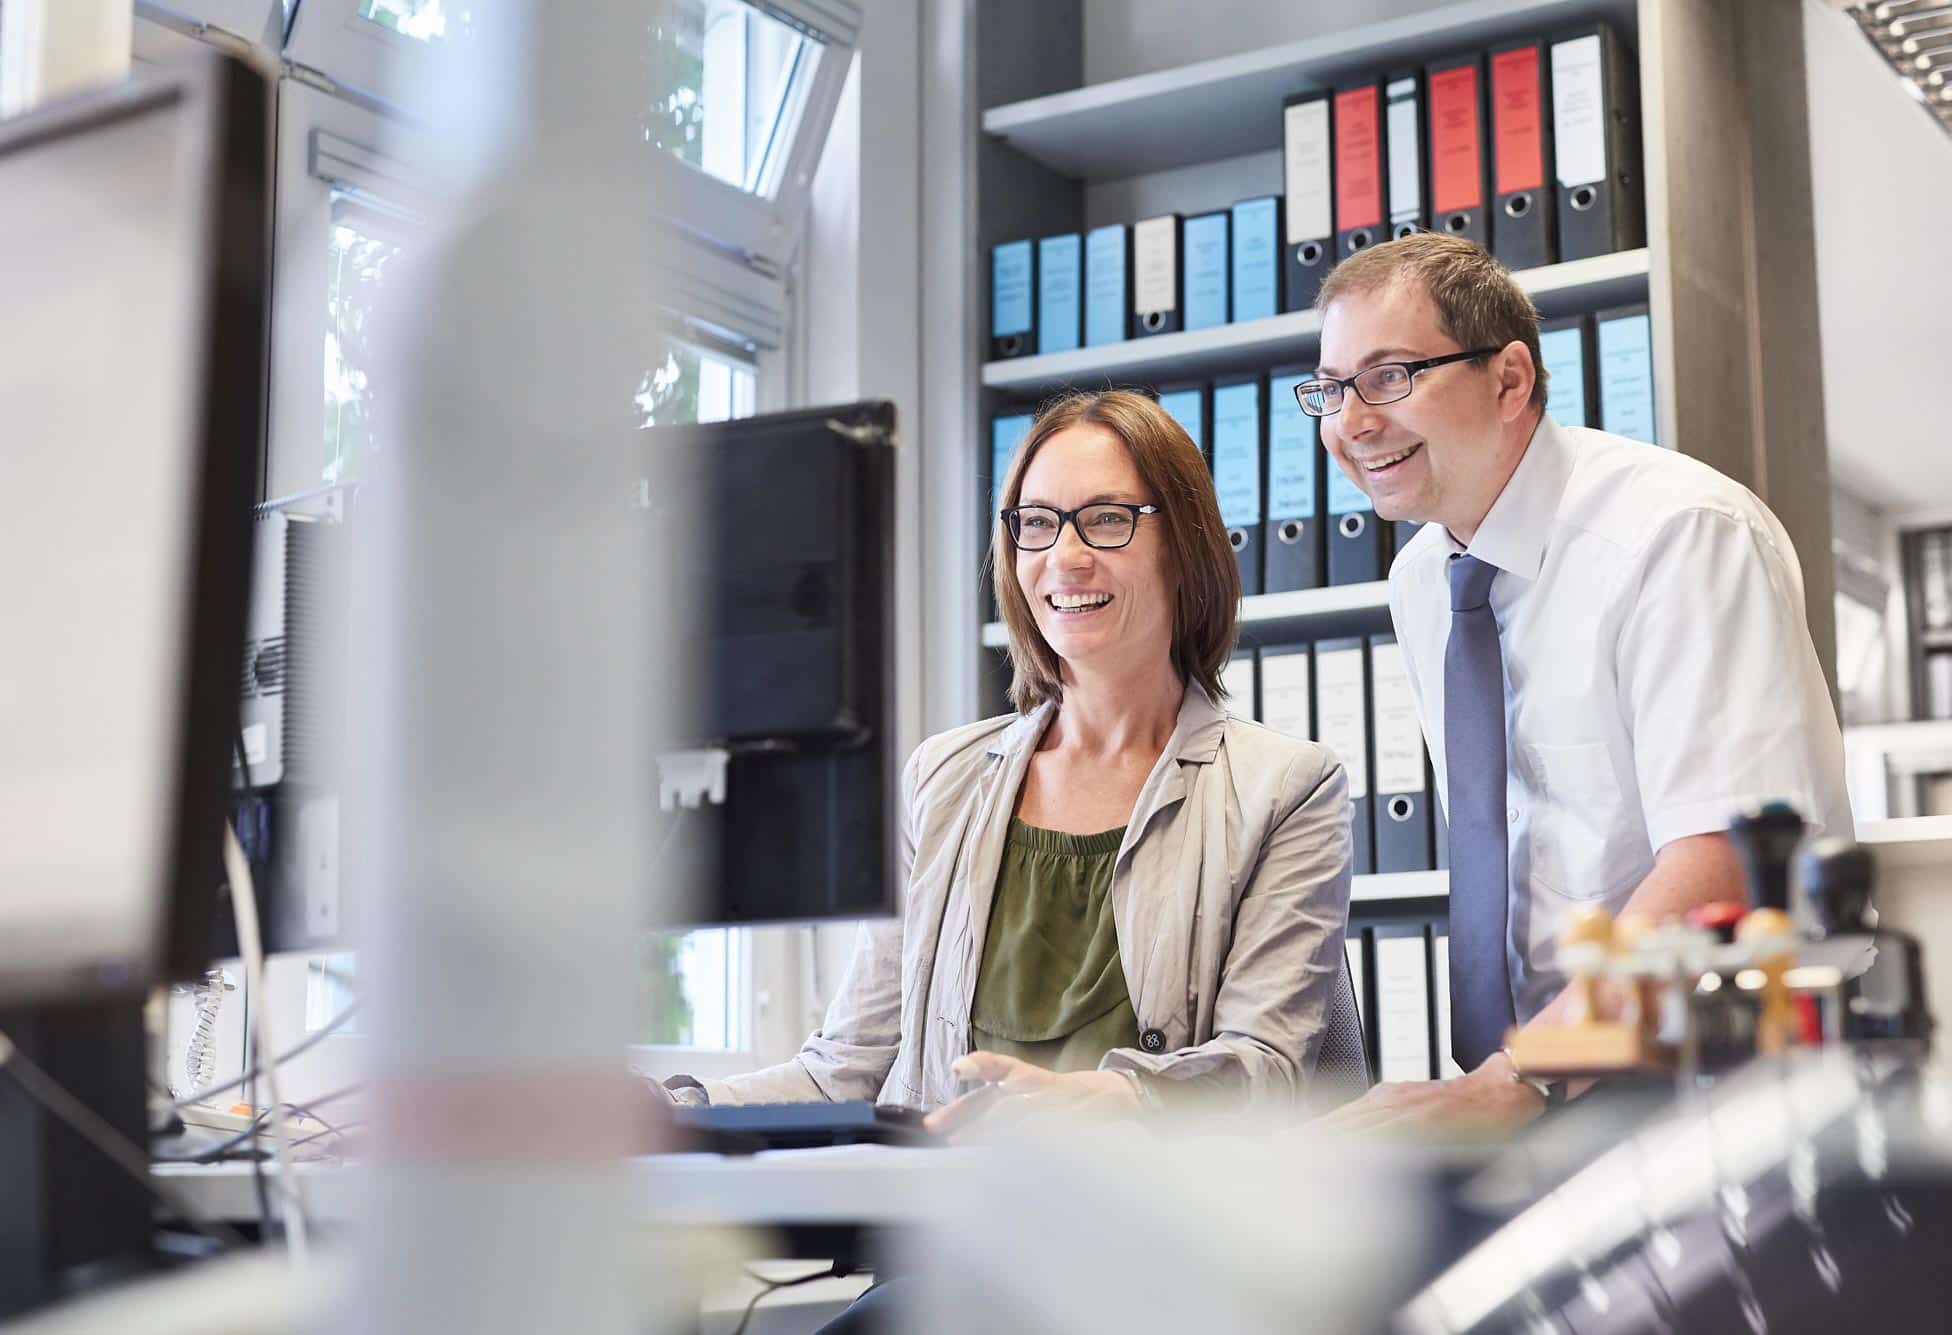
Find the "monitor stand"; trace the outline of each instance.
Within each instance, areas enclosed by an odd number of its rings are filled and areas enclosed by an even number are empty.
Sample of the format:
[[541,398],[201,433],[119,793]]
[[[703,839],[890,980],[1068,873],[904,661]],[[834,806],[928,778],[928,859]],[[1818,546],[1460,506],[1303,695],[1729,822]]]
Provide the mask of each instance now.
[[[150,1199],[142,1184],[27,1095],[4,1069],[0,1069],[0,1202],[0,1323],[69,1294],[154,1266],[151,1241],[154,1229]],[[140,999],[75,1006],[0,1010],[0,1027],[22,1054],[146,1153],[145,1037]]]

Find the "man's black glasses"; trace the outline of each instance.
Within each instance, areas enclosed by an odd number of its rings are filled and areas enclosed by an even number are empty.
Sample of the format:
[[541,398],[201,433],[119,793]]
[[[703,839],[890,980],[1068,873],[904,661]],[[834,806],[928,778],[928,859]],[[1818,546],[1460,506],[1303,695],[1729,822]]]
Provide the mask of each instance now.
[[1367,405],[1380,406],[1404,399],[1411,394],[1416,376],[1424,371],[1449,364],[1488,356],[1500,351],[1496,346],[1415,361],[1379,363],[1345,379],[1320,378],[1303,381],[1293,387],[1302,412],[1318,418],[1341,411],[1346,390],[1353,389]]

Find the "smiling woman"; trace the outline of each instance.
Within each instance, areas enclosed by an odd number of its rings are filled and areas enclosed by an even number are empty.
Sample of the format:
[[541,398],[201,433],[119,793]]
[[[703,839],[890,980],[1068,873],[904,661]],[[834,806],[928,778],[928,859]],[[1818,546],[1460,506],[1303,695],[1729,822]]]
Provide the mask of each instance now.
[[[1178,423],[1151,398],[1126,390],[1068,396],[1048,406],[1027,434],[1008,470],[1001,494],[1008,519],[999,519],[990,557],[997,604],[1008,631],[1013,670],[1010,700],[1022,712],[1064,695],[1063,664],[1091,654],[1086,622],[1097,644],[1114,643],[1127,656],[1164,649],[1175,679],[1196,682],[1217,700],[1226,698],[1219,676],[1237,642],[1240,591],[1238,571],[1202,452]],[[1131,607],[1117,609],[1115,589],[1078,583],[1086,573],[1102,583],[1117,583],[1142,570],[1152,579],[1130,593]],[[1048,492],[1074,476],[1086,487],[1071,503],[1087,508],[1081,517],[1051,507],[1066,503]]]
[[715,1104],[865,1098],[929,1109],[932,1129],[958,1133],[974,1122],[1038,1112],[1114,1118],[1184,1101],[1278,1110],[1309,1094],[1339,1103],[1367,1080],[1342,945],[1350,887],[1350,812],[1344,768],[1325,748],[1229,715],[1218,676],[1236,641],[1239,577],[1203,457],[1186,432],[1152,399],[1113,391],[1059,400],[1038,417],[1005,478],[993,560],[999,602],[1011,631],[1016,711],[924,740],[903,772],[903,918],[863,925],[853,960],[822,1025],[791,1062],[743,1076],[678,1081],[674,1098]]

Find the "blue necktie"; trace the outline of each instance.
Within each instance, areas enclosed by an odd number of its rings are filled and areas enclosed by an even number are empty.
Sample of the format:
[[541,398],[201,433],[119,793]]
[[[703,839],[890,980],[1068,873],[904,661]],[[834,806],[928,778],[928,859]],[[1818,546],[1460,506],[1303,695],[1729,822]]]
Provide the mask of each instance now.
[[1502,653],[1488,593],[1498,568],[1468,555],[1452,555],[1449,566],[1452,618],[1445,658],[1445,732],[1450,850],[1449,941],[1453,1056],[1467,1072],[1503,1046],[1506,1032],[1515,1021],[1506,951],[1509,905],[1506,739]]

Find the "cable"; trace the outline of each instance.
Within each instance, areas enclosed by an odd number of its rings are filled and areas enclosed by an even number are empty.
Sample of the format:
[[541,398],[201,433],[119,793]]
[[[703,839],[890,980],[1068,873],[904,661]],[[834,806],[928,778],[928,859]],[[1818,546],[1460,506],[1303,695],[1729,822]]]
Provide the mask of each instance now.
[[831,1265],[826,1269],[792,1279],[779,1281],[767,1280],[748,1269],[747,1274],[765,1285],[748,1303],[738,1325],[731,1335],[744,1335],[758,1303],[780,1289],[794,1287],[823,1279],[837,1277],[837,1270]]
[[[265,1122],[273,1111],[268,1107],[256,1113],[250,1124],[223,1141],[192,1154],[161,1158],[160,1162],[215,1163],[227,1157],[239,1146],[259,1135]],[[297,1145],[327,1134],[342,1134],[341,1130],[317,1114],[315,1108],[362,1091],[365,1085],[357,1084],[313,1100],[311,1105],[284,1104],[286,1111],[318,1121],[325,1129],[290,1142]],[[262,1158],[262,1151],[252,1151]]]
[[[249,992],[254,998],[256,1048],[259,1053],[275,1052],[271,1037],[262,945],[251,873],[233,828],[225,823],[224,858],[240,947],[244,952]],[[267,1061],[260,1060],[268,1086],[275,1159],[292,1208],[283,1212],[293,1259],[302,1266],[309,1257],[305,1185],[291,1167],[283,1104],[278,1081],[279,1057]]]
[[4,1031],[0,1031],[0,1069],[30,1098],[101,1152],[196,1230],[232,1249],[247,1246],[244,1238],[228,1226],[201,1213],[173,1188],[151,1177],[146,1151],[121,1134],[115,1127],[51,1077],[14,1045]]
[[[355,1017],[362,1003],[356,1000],[307,1038],[273,1058],[273,1065],[289,1062],[334,1033]],[[180,1110],[205,1101],[212,1095],[223,1093],[241,1086],[261,1074],[260,1065],[252,1063],[239,1075],[219,1084],[195,1091],[171,1104],[174,1110]]]

